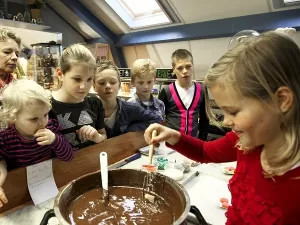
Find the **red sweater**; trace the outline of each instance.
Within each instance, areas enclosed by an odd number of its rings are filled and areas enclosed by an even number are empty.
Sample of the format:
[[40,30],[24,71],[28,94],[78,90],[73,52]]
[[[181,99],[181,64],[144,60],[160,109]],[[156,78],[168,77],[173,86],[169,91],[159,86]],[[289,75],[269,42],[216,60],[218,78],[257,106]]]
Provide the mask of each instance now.
[[179,143],[173,146],[167,145],[182,154],[196,161],[204,163],[213,162],[217,163],[235,161],[237,160],[237,167],[234,175],[229,182],[228,186],[232,196],[232,206],[228,208],[226,215],[227,219],[226,225],[241,225],[245,224],[250,225],[300,225],[300,179],[295,179],[295,177],[300,178],[300,167],[290,170],[282,176],[277,176],[273,178],[264,178],[263,171],[260,160],[261,146],[246,155],[235,147],[238,137],[232,132],[228,132],[226,136],[215,141],[205,142],[182,134]]

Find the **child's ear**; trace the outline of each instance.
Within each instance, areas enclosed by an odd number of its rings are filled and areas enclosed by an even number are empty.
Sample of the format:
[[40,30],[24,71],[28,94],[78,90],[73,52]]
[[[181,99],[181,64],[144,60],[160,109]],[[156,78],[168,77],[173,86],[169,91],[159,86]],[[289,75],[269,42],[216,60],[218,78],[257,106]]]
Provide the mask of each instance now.
[[280,109],[282,113],[285,113],[289,111],[293,104],[294,99],[294,95],[292,91],[289,87],[283,86],[281,87],[279,87],[275,93]]
[[63,72],[62,71],[60,67],[57,67],[56,70],[56,72],[60,81],[62,81]]

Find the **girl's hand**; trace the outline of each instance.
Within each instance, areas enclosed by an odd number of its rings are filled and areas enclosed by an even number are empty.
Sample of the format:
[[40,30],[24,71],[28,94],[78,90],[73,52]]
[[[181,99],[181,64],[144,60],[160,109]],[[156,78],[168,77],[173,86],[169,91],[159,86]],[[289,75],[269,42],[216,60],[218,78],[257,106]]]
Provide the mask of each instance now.
[[6,197],[3,189],[2,188],[1,186],[0,188],[0,208],[4,205],[2,204],[6,204],[8,201]]
[[97,143],[98,143],[104,140],[105,138],[100,134],[98,132],[95,128],[89,125],[85,125],[75,132],[78,134],[80,140],[83,141],[89,140],[94,142]]
[[56,139],[56,135],[50,130],[46,128],[42,128],[44,129],[39,129],[34,136],[37,138],[38,139],[36,139],[39,145],[48,145],[52,144],[55,140]]
[[[171,145],[175,145],[180,139],[180,133],[177,131],[161,125],[159,124],[151,124],[146,130],[144,134],[144,137],[147,143],[150,144],[156,144],[160,142],[165,141],[169,143]],[[155,130],[157,131],[157,135],[156,137],[152,139],[152,134],[153,130]]]

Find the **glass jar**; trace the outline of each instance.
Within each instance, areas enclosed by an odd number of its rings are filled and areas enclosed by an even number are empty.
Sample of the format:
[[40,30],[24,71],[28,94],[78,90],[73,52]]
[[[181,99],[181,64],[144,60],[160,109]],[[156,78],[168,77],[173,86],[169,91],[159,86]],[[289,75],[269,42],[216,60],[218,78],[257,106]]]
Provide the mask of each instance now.
[[32,45],[33,51],[32,55],[33,61],[33,74],[34,80],[46,89],[55,90],[59,89],[59,85],[58,78],[56,72],[56,67],[58,67],[58,65],[62,52],[62,48],[60,44],[52,43],[38,43]]

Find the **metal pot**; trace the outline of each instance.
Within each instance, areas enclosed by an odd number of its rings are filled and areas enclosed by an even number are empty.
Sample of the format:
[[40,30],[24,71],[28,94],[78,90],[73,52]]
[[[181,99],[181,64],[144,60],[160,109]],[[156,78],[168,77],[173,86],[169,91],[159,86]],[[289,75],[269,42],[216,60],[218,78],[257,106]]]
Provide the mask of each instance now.
[[[205,225],[207,224],[200,212],[195,206],[190,206],[190,199],[186,190],[179,184],[175,181],[157,172],[154,176],[153,191],[167,202],[175,216],[175,220],[172,225],[184,225],[189,212],[194,213],[197,219],[198,219],[199,225]],[[54,207],[54,213],[52,209],[46,213],[40,225],[45,225],[50,217],[56,216],[61,225],[70,225],[69,214],[69,209],[72,202],[80,196],[90,190],[95,188],[102,187],[101,182],[101,174],[98,172],[94,172],[83,176],[71,182],[60,191],[55,200]],[[110,170],[108,175],[109,179],[109,186],[122,186],[139,188],[143,188],[144,177],[148,174],[144,171],[131,169],[118,169],[114,170]]]

